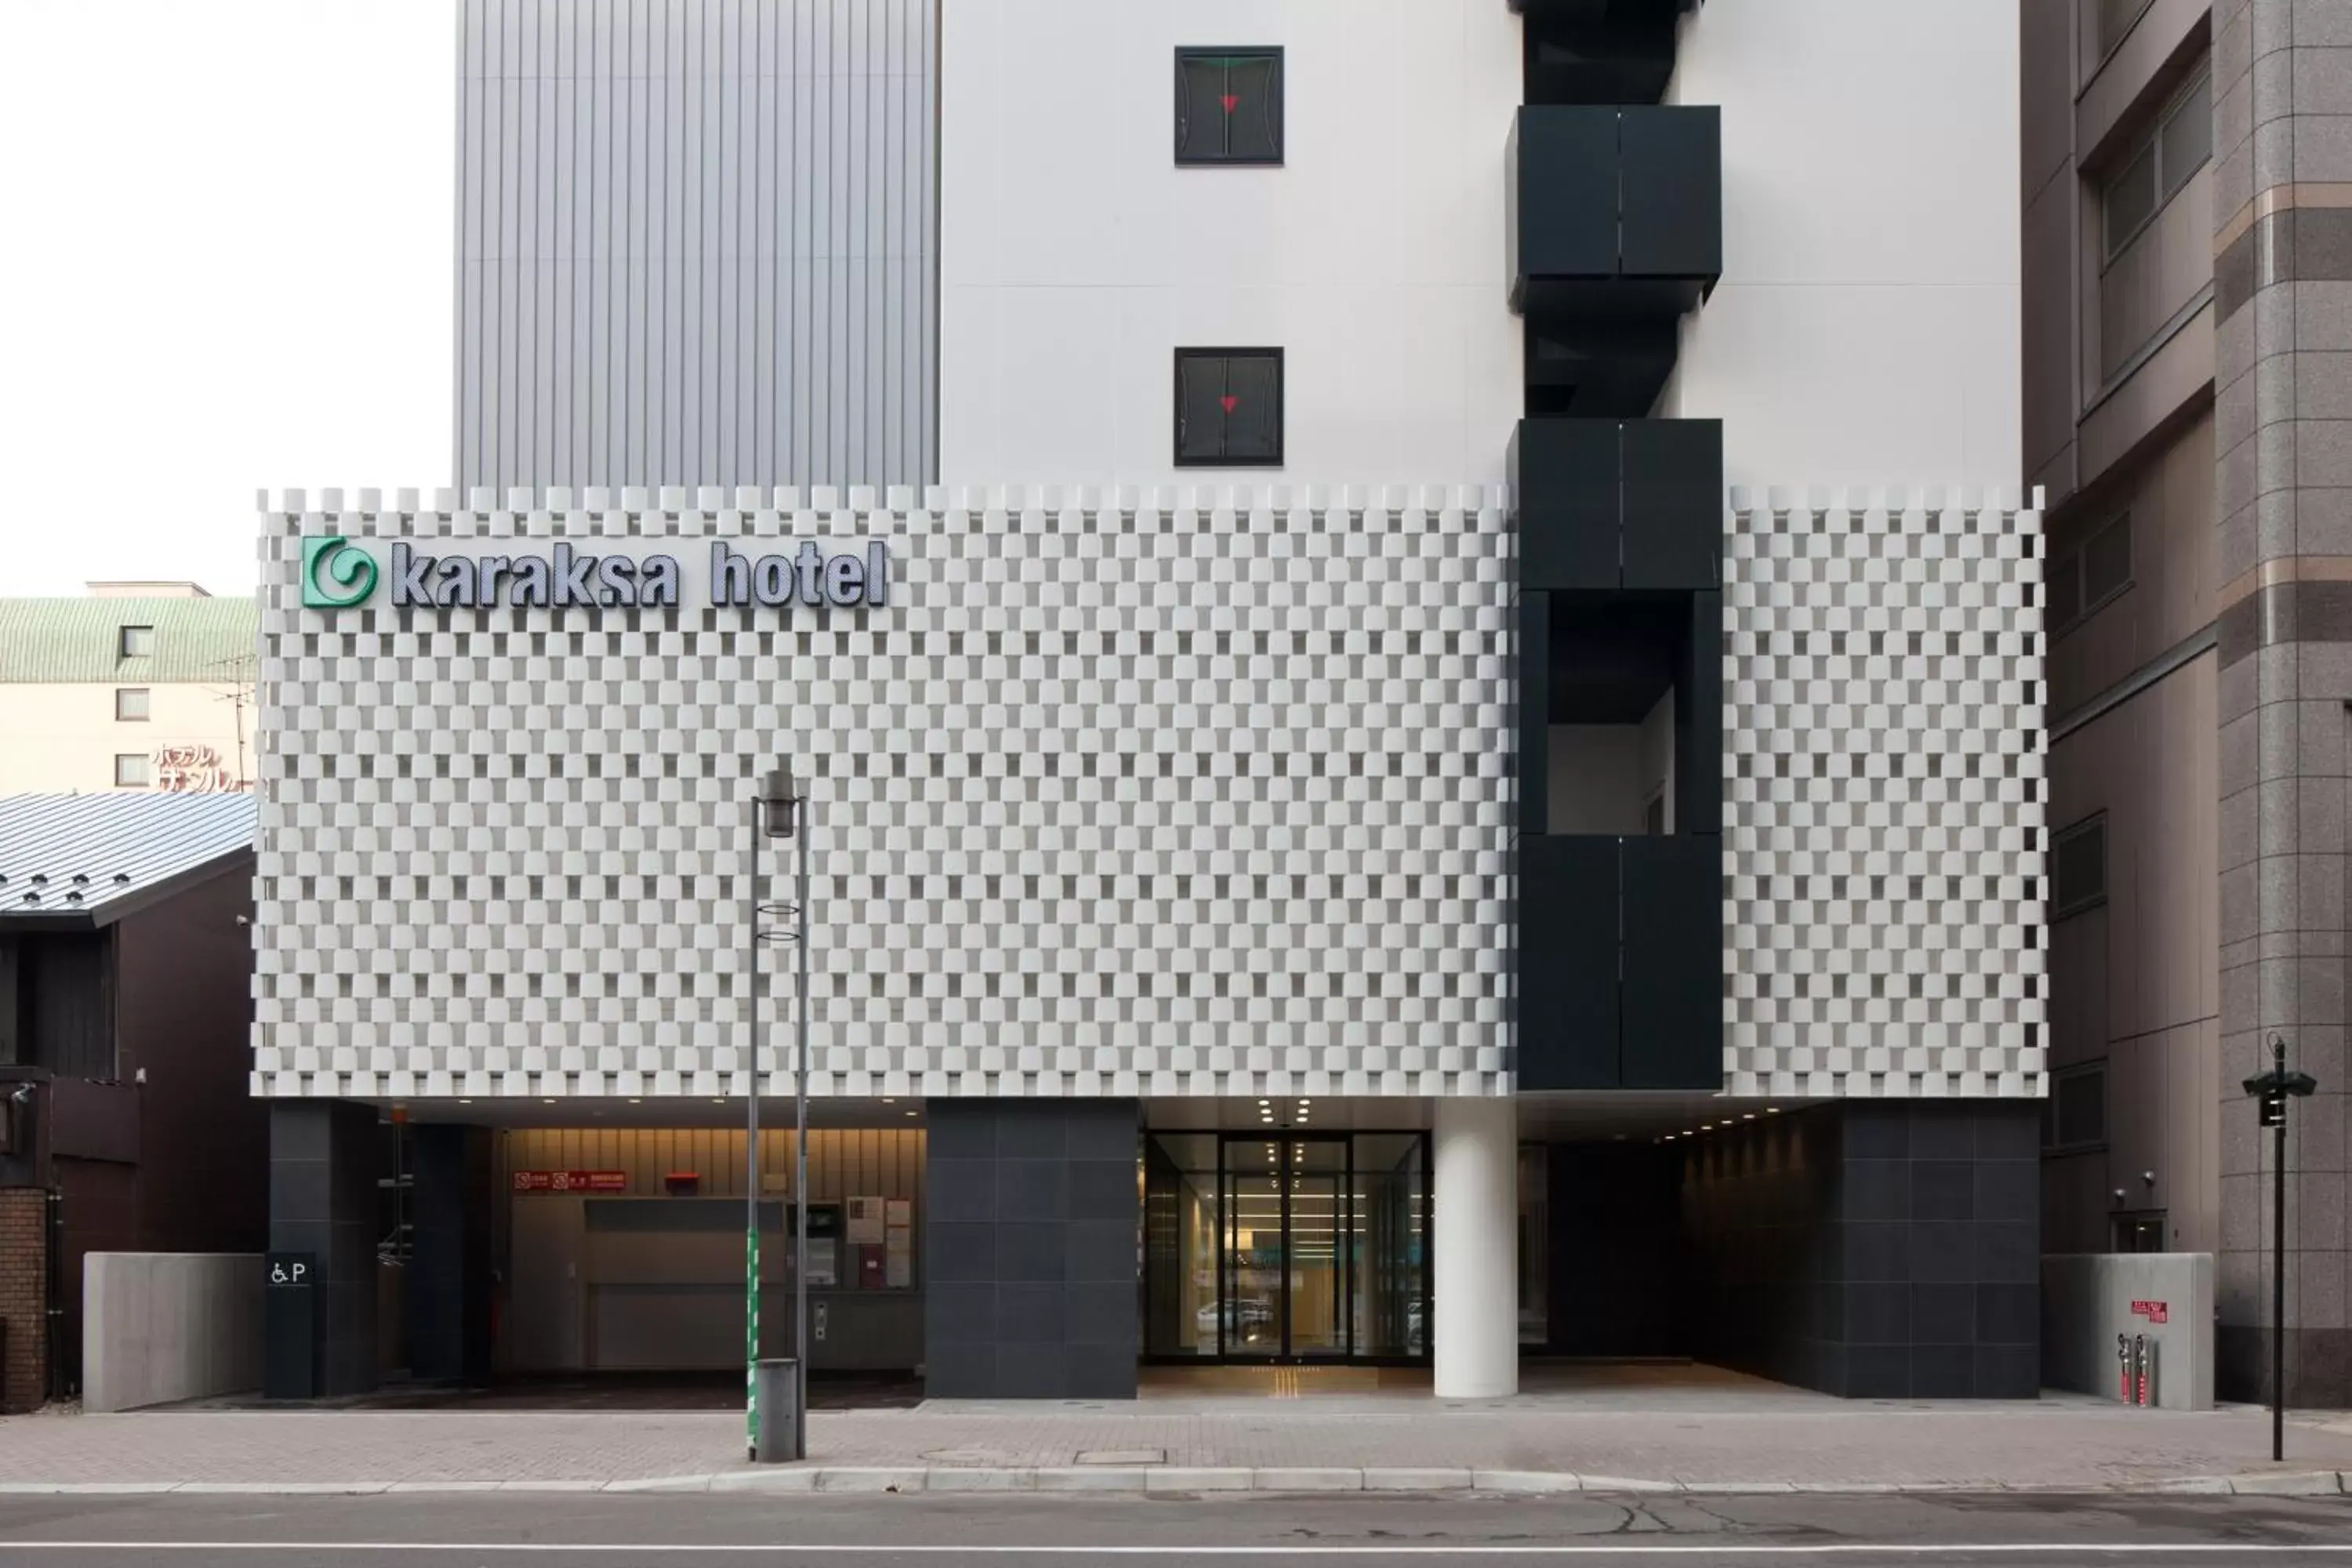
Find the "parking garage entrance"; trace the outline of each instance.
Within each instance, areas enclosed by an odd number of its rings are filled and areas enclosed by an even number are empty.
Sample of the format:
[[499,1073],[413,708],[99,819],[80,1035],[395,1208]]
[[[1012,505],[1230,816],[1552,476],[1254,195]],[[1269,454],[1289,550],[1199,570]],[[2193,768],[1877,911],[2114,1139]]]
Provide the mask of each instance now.
[[1430,1192],[1428,1140],[1425,1131],[1319,1133],[1286,1130],[1265,1133],[1150,1132],[1144,1142],[1144,1352],[1153,1363],[1413,1363],[1428,1357]]

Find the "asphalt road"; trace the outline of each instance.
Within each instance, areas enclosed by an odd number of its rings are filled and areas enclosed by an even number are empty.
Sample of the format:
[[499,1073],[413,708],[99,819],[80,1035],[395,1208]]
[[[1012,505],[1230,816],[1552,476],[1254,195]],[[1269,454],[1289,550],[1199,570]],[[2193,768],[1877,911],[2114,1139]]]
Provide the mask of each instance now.
[[1414,1497],[1185,1499],[508,1495],[373,1497],[7,1498],[0,1500],[0,1568],[23,1563],[91,1568],[162,1564],[173,1568],[551,1564],[569,1568],[618,1568],[626,1563],[771,1563],[839,1567],[1117,1561],[1168,1568],[1426,1563],[1670,1562],[1681,1568],[1823,1563],[1856,1568],[1978,1563],[2352,1563],[2352,1499],[1939,1497],[1485,1500]]

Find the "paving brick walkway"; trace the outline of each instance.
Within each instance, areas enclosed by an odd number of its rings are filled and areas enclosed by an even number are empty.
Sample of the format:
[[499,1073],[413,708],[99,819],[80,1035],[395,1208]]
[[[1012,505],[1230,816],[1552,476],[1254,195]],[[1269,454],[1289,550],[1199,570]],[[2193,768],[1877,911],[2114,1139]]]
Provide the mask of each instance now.
[[[1544,1396],[1465,1405],[1384,1394],[1315,1399],[1149,1399],[1125,1405],[930,1403],[911,1410],[812,1414],[811,1462],[828,1467],[1032,1467],[1105,1466],[1428,1468],[1562,1472],[1691,1485],[1756,1484],[2108,1488],[2267,1469],[2267,1413],[2242,1407],[2194,1415],[2137,1411],[2061,1395],[2028,1405],[1847,1404],[1781,1390]],[[194,1410],[105,1415],[48,1415],[0,1420],[0,1484],[612,1483],[742,1469],[742,1419],[728,1413],[280,1412]],[[2352,1419],[2301,1415],[2290,1426],[2288,1469],[2352,1471]]]

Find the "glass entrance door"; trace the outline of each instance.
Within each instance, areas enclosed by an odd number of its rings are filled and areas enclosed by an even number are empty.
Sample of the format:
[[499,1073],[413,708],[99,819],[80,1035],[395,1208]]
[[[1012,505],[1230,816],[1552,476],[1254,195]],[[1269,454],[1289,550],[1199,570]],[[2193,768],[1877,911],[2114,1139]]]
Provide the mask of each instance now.
[[1221,1142],[1223,1194],[1222,1355],[1240,1360],[1304,1360],[1342,1358],[1350,1353],[1350,1281],[1347,1241],[1349,1147],[1345,1137],[1288,1135],[1271,1138],[1228,1136]]
[[1147,1134],[1139,1174],[1144,1194],[1142,1317],[1144,1356],[1160,1363],[1210,1360],[1269,1363],[1338,1361],[1416,1363],[1427,1360],[1429,1181],[1427,1133],[1418,1131],[1320,1133],[1271,1131],[1259,1134],[1160,1131]]

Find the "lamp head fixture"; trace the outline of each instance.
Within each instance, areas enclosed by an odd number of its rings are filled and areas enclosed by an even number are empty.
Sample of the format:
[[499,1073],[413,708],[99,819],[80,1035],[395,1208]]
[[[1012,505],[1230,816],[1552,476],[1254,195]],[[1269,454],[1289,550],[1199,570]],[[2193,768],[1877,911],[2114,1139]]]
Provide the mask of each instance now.
[[2270,1071],[2244,1079],[2242,1085],[2245,1094],[2257,1100],[2261,1107],[2260,1125],[2267,1127],[2284,1126],[2285,1106],[2289,1098],[2309,1097],[2316,1089],[2316,1080],[2308,1074],[2285,1068],[2285,1047],[2282,1038],[2274,1035],[2271,1041],[2273,1066]]
[[766,773],[761,781],[759,797],[764,834],[772,838],[791,838],[796,831],[796,809],[801,798],[789,763],[782,763]]

